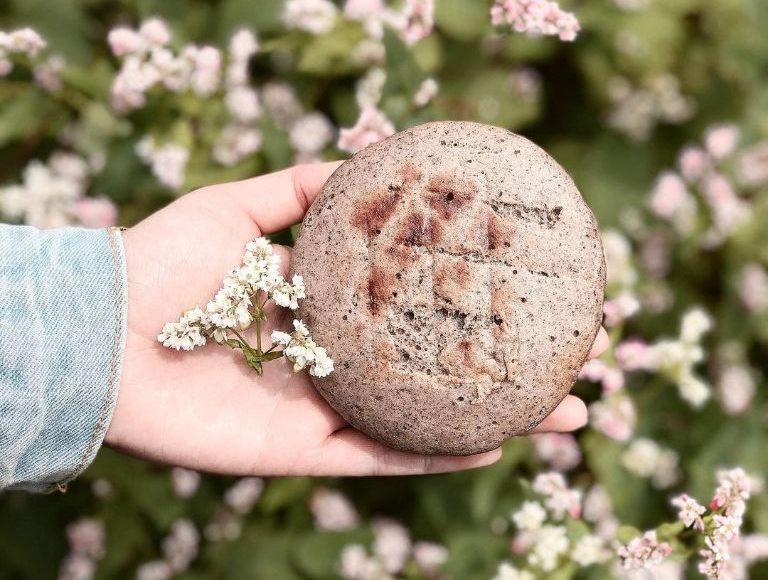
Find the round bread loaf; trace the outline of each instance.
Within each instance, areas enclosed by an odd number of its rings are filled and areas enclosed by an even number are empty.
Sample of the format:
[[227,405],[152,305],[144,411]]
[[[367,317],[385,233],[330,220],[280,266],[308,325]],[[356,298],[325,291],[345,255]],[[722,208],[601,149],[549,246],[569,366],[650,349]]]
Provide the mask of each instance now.
[[324,399],[353,426],[392,447],[425,454],[472,454],[497,447],[508,437],[527,432],[547,416],[569,392],[599,330],[605,280],[604,258],[596,220],[567,173],[545,152],[527,139],[500,128],[469,122],[434,122],[408,129],[360,151],[335,171],[305,216],[294,250],[292,270],[304,276],[308,293],[299,312],[315,338],[335,360],[336,370],[326,378],[312,380]]

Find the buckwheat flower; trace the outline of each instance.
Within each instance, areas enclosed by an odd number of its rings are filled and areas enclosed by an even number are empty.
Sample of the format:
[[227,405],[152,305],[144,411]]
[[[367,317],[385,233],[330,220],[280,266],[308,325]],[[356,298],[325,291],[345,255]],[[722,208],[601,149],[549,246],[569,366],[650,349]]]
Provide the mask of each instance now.
[[382,0],[346,0],[344,7],[344,14],[346,18],[361,22],[367,34],[372,37],[378,39],[383,36],[383,25],[385,17],[385,6]]
[[415,544],[413,550],[413,555],[415,563],[421,571],[430,576],[435,575],[443,564],[448,560],[449,554],[448,550],[443,546],[437,543],[420,541]]
[[671,222],[680,233],[686,234],[690,232],[694,225],[697,210],[695,200],[688,191],[684,182],[676,173],[668,171],[661,174],[652,190],[649,200],[649,206],[653,214],[660,218]]
[[354,48],[352,54],[354,62],[362,66],[379,66],[385,63],[386,55],[386,51],[383,43],[379,40],[372,38],[367,38],[360,41]]
[[145,50],[145,40],[134,30],[128,27],[115,27],[108,34],[107,41],[114,56],[121,57]]
[[25,26],[25,28],[14,30],[8,34],[7,39],[3,46],[4,49],[12,53],[23,53],[31,56],[35,56],[46,47],[47,43],[34,29]]
[[289,133],[289,139],[292,146],[298,153],[313,154],[320,153],[332,140],[334,133],[334,129],[331,123],[327,117],[321,113],[314,112],[302,116],[294,123]]
[[680,336],[683,341],[689,343],[695,343],[700,341],[703,335],[709,331],[713,325],[712,319],[708,313],[701,308],[693,308],[685,313],[682,320]]
[[535,580],[535,576],[530,571],[517,568],[508,562],[501,562],[498,566],[496,573],[492,580]]
[[649,370],[651,367],[651,361],[649,355],[649,348],[647,343],[640,339],[633,338],[624,341],[618,344],[614,350],[614,356],[621,369],[626,371]]
[[412,45],[430,35],[434,27],[434,0],[405,0],[405,3],[400,20],[401,24],[398,28],[402,39],[407,45]]
[[328,376],[334,369],[334,361],[327,353],[326,349],[322,347],[315,347],[314,352],[314,362],[309,371],[310,375],[320,378]]
[[740,180],[747,185],[759,185],[768,181],[768,141],[763,141],[746,150],[740,155],[738,163],[738,172]]
[[621,566],[625,569],[629,570],[634,569],[649,569],[660,564],[672,551],[671,546],[667,543],[658,541],[655,531],[647,531],[641,536],[636,537],[629,542],[626,546],[620,546],[617,551]]
[[496,26],[504,24],[511,26],[517,32],[523,32],[533,36],[546,35],[555,35],[564,41],[574,41],[580,28],[578,21],[572,13],[561,10],[558,3],[545,0],[496,0],[491,10],[491,22]]
[[678,517],[686,526],[700,531],[704,531],[704,523],[701,516],[706,512],[706,508],[700,504],[693,498],[686,494],[681,494],[671,500],[671,504],[678,509]]
[[97,560],[103,557],[105,553],[105,528],[103,522],[99,520],[91,518],[82,518],[66,526],[66,534],[71,552]]
[[569,545],[565,526],[558,526],[546,525],[535,532],[534,539],[534,543],[532,551],[528,556],[528,563],[539,568],[545,572],[551,572],[557,567],[558,559],[568,551]]
[[213,519],[204,527],[204,534],[207,539],[212,542],[227,541],[234,541],[240,537],[242,529],[241,517],[232,512],[230,509],[218,509],[215,513]]
[[295,275],[290,283],[283,281],[272,288],[270,292],[270,297],[280,306],[294,310],[298,309],[298,300],[305,298],[305,289],[302,276]]
[[607,284],[620,288],[630,287],[636,283],[637,279],[637,273],[632,264],[632,252],[630,242],[624,235],[615,230],[606,230],[602,235],[605,256],[607,269]]
[[394,126],[382,112],[373,107],[366,107],[362,109],[359,119],[353,127],[346,129],[341,129],[337,145],[339,149],[350,153],[354,153],[393,134],[395,130]]
[[746,264],[739,275],[738,286],[738,291],[740,299],[742,303],[749,312],[760,312],[768,310],[768,271],[761,265],[755,262]]
[[653,441],[646,438],[638,438],[630,444],[628,448],[621,456],[622,465],[630,472],[642,478],[651,478],[655,487],[661,489],[669,487],[675,483],[679,477],[678,468],[678,459],[677,454],[670,450],[663,448]]
[[218,137],[213,146],[212,155],[215,161],[224,166],[231,166],[235,165],[252,154],[256,153],[261,149],[262,141],[261,133],[256,129],[249,127],[236,124],[232,124],[224,127]]
[[182,57],[178,57],[169,49],[162,47],[153,47],[150,53],[149,61],[157,72],[164,87],[173,92],[180,92],[188,89],[190,82],[190,76],[192,72],[192,63],[187,59]]
[[233,284],[218,291],[215,296],[206,306],[205,313],[208,319],[213,326],[224,329],[239,329],[243,330],[249,327],[253,319],[250,310],[252,303],[251,299],[246,290]]
[[195,348],[206,344],[206,339],[203,333],[203,327],[202,322],[206,314],[202,312],[199,308],[195,308],[184,313],[178,322],[170,322],[166,323],[157,338],[165,347],[177,350],[184,350],[189,351]]
[[439,89],[439,85],[435,79],[430,77],[426,79],[422,82],[414,95],[413,99],[414,105],[420,108],[424,107],[430,103],[438,93]]
[[605,562],[610,558],[610,552],[606,549],[604,541],[598,536],[591,534],[586,534],[576,541],[571,551],[571,559],[580,566],[585,567]]
[[36,84],[45,90],[51,92],[55,92],[61,89],[62,84],[61,79],[61,72],[63,71],[65,64],[63,57],[56,55],[52,55],[43,62],[33,67],[33,74]]
[[97,564],[93,559],[83,555],[75,553],[71,553],[65,557],[61,564],[58,577],[58,580],[90,580],[96,576]]
[[577,466],[581,462],[582,456],[578,443],[573,435],[565,433],[545,433],[531,436],[536,456],[541,460],[547,462],[550,468],[559,471],[567,471]]
[[169,143],[158,146],[152,137],[147,136],[141,139],[136,146],[136,153],[145,163],[149,164],[153,173],[159,182],[175,190],[180,189],[183,184],[186,165],[189,158],[189,150],[173,143]]
[[291,335],[283,331],[273,330],[271,334],[271,339],[273,343],[283,346],[287,346],[291,343],[292,339]]
[[372,524],[374,539],[372,547],[374,553],[381,563],[384,570],[391,574],[396,574],[402,570],[410,554],[411,548],[411,540],[407,529],[397,521],[387,518],[377,518]]
[[706,132],[704,138],[704,142],[708,153],[715,159],[722,159],[732,154],[737,147],[740,136],[740,131],[735,125],[729,124],[722,124],[710,127]]
[[550,512],[555,520],[559,520],[563,519],[566,513],[573,518],[579,518],[581,514],[581,492],[577,490],[569,488],[563,475],[557,472],[545,472],[537,475],[532,484],[532,489],[546,498],[544,504]]
[[381,68],[376,67],[370,70],[361,78],[357,81],[356,86],[355,94],[358,105],[361,109],[365,107],[375,107],[381,100],[383,88],[386,82],[386,72]]
[[697,146],[689,145],[680,152],[678,159],[678,166],[681,174],[686,181],[690,183],[698,181],[703,176],[710,166],[710,160],[709,156],[704,150]]
[[730,415],[739,415],[748,411],[752,401],[756,392],[756,386],[755,381],[749,368],[744,365],[730,364],[721,370],[717,385],[718,399],[724,411]]
[[225,103],[232,117],[238,121],[244,123],[248,123],[258,118],[261,114],[261,107],[257,92],[249,87],[239,86],[233,88],[228,91],[225,97]]
[[342,550],[339,565],[339,572],[342,577],[349,580],[370,580],[380,578],[388,579],[388,575],[377,558],[369,556],[363,546],[359,544],[348,544]]
[[634,294],[626,290],[615,297],[605,301],[603,307],[603,311],[605,315],[605,325],[609,327],[617,326],[638,313],[640,309],[640,302]]
[[744,506],[744,502],[750,498],[752,487],[752,483],[746,472],[741,467],[728,470],[721,470],[717,472],[718,485],[710,505],[710,509],[724,509],[727,514],[733,511],[742,511]]
[[589,407],[590,424],[596,429],[612,439],[623,442],[629,440],[633,433],[636,421],[636,411],[630,398],[626,396],[614,397],[593,402]]
[[210,46],[197,47],[190,45],[185,48],[183,55],[193,63],[193,70],[190,81],[192,89],[195,93],[202,97],[207,97],[213,94],[219,88],[221,69],[221,54],[219,50]]
[[140,27],[138,33],[145,41],[154,46],[164,46],[170,42],[171,38],[171,34],[166,23],[161,19],[157,17],[153,17],[143,22]]
[[244,61],[249,59],[259,51],[259,44],[255,36],[251,30],[247,28],[239,28],[231,37],[229,43],[229,52],[232,59],[240,61]]
[[197,557],[199,540],[199,534],[195,526],[190,520],[184,518],[176,521],[172,524],[170,534],[162,541],[162,550],[166,561],[174,572],[178,573],[187,570],[191,562]]
[[136,571],[135,580],[169,580],[173,577],[174,572],[169,563],[164,560],[154,560],[140,565]]
[[187,499],[191,497],[197,492],[201,479],[201,475],[195,471],[179,467],[176,467],[171,470],[171,477],[174,494],[178,497],[183,499]]
[[240,479],[224,493],[224,501],[236,514],[243,515],[250,513],[261,495],[264,488],[264,482],[261,478],[255,477],[245,477]]
[[711,390],[708,384],[689,371],[681,373],[678,382],[678,386],[681,397],[695,408],[700,408],[708,401],[711,395]]
[[117,209],[114,203],[106,197],[99,197],[97,198],[84,198],[77,201],[74,205],[72,210],[73,216],[78,223],[88,228],[100,228],[112,226],[116,223],[117,217]]
[[525,501],[519,509],[511,514],[511,518],[519,530],[526,531],[534,531],[538,530],[547,518],[546,512],[540,503],[535,501]]
[[13,69],[13,65],[12,61],[7,58],[1,50],[0,53],[0,78],[4,77],[11,73]]
[[294,90],[290,85],[280,82],[269,82],[262,88],[261,95],[265,107],[278,126],[282,128],[290,128],[303,113],[303,108],[296,95]]
[[317,488],[311,497],[309,506],[314,518],[316,528],[325,531],[343,531],[351,529],[358,525],[359,517],[356,510],[350,500],[345,495],[338,491],[325,488]]
[[161,76],[155,67],[146,63],[141,59],[133,55],[129,55],[124,61],[120,70],[114,79],[110,91],[110,104],[116,111],[124,113],[144,106],[146,102],[146,92],[161,80]]
[[288,29],[300,29],[315,35],[321,35],[331,30],[335,23],[337,16],[337,9],[335,5],[328,0],[288,0],[285,4],[282,15],[283,22]]

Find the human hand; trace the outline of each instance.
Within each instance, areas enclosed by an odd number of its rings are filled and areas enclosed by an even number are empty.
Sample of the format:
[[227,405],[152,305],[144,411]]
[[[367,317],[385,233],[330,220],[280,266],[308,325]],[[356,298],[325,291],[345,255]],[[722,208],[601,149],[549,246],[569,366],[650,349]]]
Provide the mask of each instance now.
[[[315,391],[307,373],[293,374],[289,365],[278,362],[265,365],[262,377],[243,363],[241,354],[224,348],[205,348],[182,354],[164,348],[155,338],[165,322],[177,319],[180,312],[210,299],[227,271],[240,263],[246,242],[260,235],[272,233],[298,222],[338,162],[299,166],[248,180],[206,187],[188,194],[123,233],[128,275],[128,323],[119,397],[105,442],[126,453],[161,462],[209,472],[244,475],[383,475],[434,473],[459,470],[491,464],[501,457],[501,449],[466,457],[423,456],[390,449],[349,426]],[[585,403],[570,394],[534,431],[568,431],[584,426],[587,417]],[[268,309],[268,320],[261,332],[266,342],[273,328],[285,328],[280,312]],[[609,343],[605,331],[601,329],[590,356],[598,356]],[[290,260],[290,248],[275,246],[286,274]]]

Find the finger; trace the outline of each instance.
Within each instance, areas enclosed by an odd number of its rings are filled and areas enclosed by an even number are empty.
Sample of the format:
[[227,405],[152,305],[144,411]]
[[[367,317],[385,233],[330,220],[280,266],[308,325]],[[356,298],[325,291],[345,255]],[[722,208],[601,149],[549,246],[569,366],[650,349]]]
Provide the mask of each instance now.
[[603,327],[601,327],[596,337],[588,357],[591,359],[599,357],[603,353],[607,350],[610,344],[610,340],[606,331]]
[[232,196],[249,215],[264,235],[289,227],[302,219],[308,208],[327,180],[342,162],[334,161],[330,162],[299,165],[280,171],[240,181],[212,186],[216,191]]
[[347,427],[336,432],[327,438],[320,461],[313,470],[313,475],[364,476],[417,475],[451,472],[487,466],[497,461],[501,456],[501,448],[484,453],[467,456],[432,456],[415,454],[392,449],[374,440],[353,428]]
[[542,422],[531,431],[531,433],[552,432],[563,432],[572,431],[581,428],[587,423],[588,415],[585,403],[580,399],[572,395],[568,395],[551,414],[546,417]]

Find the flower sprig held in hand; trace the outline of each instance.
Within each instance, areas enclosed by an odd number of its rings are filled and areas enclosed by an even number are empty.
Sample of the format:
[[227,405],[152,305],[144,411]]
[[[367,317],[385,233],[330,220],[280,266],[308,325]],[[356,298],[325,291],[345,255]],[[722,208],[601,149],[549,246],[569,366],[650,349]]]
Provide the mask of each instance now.
[[[314,342],[307,328],[301,320],[293,320],[293,333],[272,331],[272,347],[264,350],[261,343],[261,324],[266,321],[265,304],[271,299],[279,306],[294,310],[298,309],[298,301],[306,296],[302,276],[294,275],[290,282],[284,279],[279,270],[280,257],[274,253],[268,238],[260,237],[247,243],[243,263],[225,275],[222,287],[204,308],[196,307],[183,313],[178,321],[166,323],[157,338],[166,347],[178,350],[192,350],[205,345],[210,338],[218,343],[242,351],[248,365],[260,375],[263,371],[263,363],[283,356],[292,362],[294,373],[308,368],[310,374],[317,377],[325,377],[333,371],[333,361],[325,349]],[[256,345],[252,346],[242,334],[253,325],[255,327]]]

